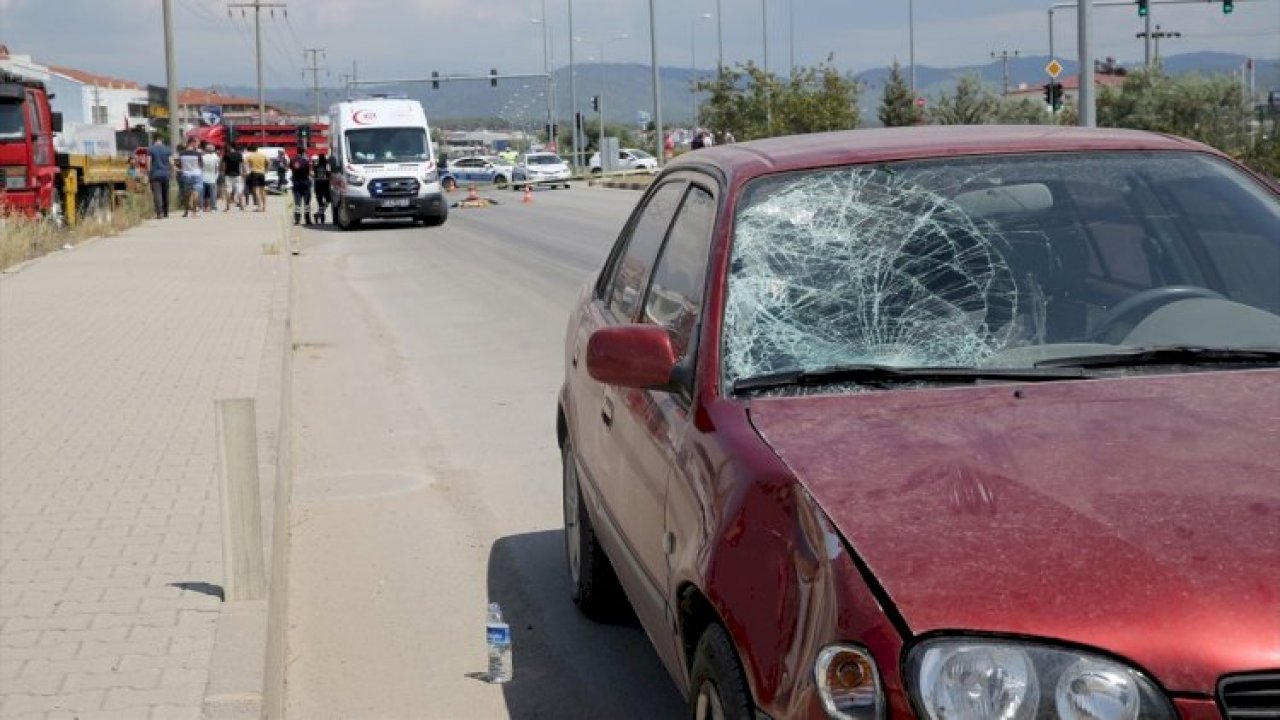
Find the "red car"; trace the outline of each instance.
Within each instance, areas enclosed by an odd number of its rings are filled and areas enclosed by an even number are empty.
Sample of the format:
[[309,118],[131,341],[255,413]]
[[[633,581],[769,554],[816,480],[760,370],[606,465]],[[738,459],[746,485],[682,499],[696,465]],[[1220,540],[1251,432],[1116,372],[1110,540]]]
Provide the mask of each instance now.
[[1155,719],[1280,717],[1280,198],[1276,186],[1206,146],[1173,137],[1131,131],[991,126],[852,131],[733,144],[689,154],[670,164],[645,193],[570,318],[557,427],[564,463],[565,533],[573,599],[592,618],[616,617],[629,604],[697,718]]

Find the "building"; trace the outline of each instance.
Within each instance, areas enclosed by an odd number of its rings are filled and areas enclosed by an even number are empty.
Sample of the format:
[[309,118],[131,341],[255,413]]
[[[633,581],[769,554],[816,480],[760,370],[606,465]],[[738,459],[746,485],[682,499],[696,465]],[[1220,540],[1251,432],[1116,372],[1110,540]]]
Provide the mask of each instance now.
[[[225,95],[213,90],[194,89],[188,88],[181,91],[178,100],[178,116],[179,124],[184,130],[200,125],[205,109],[217,109],[221,116],[221,122],[226,125],[255,124],[259,123],[258,99]],[[267,104],[265,108],[265,123],[269,124],[291,122],[289,114],[274,106]]]
[[[1025,99],[1044,101],[1044,85],[1030,85],[1023,83],[1011,90],[1003,99],[1015,102]],[[1079,87],[1079,76],[1070,76],[1059,80],[1063,87],[1063,103],[1078,103]],[[1094,78],[1095,91],[1100,92],[1103,87],[1120,87],[1125,81],[1125,75],[1095,73]]]

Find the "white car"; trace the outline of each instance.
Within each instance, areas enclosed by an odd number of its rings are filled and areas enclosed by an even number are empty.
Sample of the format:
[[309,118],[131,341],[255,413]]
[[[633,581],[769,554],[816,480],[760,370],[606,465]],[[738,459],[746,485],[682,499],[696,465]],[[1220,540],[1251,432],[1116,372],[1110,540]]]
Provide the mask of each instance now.
[[570,187],[571,171],[566,161],[556,154],[548,152],[536,152],[522,155],[514,168],[512,182],[514,190],[537,185],[547,185],[553,187],[563,185],[566,189]]
[[479,182],[492,183],[500,187],[505,187],[513,177],[514,165],[498,156],[476,156],[452,161],[448,165],[448,170],[457,182]]
[[[657,160],[653,155],[643,150],[632,148],[623,148],[618,150],[618,157],[615,163],[614,170],[621,172],[639,172],[656,173],[658,165]],[[602,171],[600,153],[596,152],[590,158],[588,164],[591,174],[600,174]]]

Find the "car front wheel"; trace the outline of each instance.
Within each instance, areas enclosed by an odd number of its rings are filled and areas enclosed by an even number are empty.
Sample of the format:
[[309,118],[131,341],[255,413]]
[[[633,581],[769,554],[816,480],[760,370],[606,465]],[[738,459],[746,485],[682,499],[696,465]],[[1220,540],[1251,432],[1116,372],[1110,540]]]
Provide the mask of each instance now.
[[689,717],[695,720],[752,720],[755,716],[748,685],[732,643],[724,629],[718,624],[711,624],[703,633],[696,647],[690,680]]
[[566,440],[562,453],[563,471],[563,499],[565,523],[565,541],[567,561],[572,588],[572,599],[584,615],[596,621],[611,621],[619,618],[627,604],[614,571],[597,538],[581,493],[571,441]]

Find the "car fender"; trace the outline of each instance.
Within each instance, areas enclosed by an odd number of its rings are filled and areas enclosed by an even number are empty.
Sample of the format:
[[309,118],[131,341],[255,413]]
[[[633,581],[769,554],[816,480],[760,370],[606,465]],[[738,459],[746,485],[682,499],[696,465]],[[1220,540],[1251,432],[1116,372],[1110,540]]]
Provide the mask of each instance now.
[[717,435],[729,435],[723,443],[693,443],[682,463],[688,482],[672,481],[668,505],[668,527],[685,529],[672,555],[672,621],[685,654],[684,668],[671,670],[686,691],[693,652],[702,628],[685,613],[691,592],[703,596],[733,640],[757,706],[773,717],[823,716],[812,667],[823,646],[857,638],[873,652],[892,705],[907,708],[896,666],[903,640],[864,577],[856,560],[825,515],[788,469],[751,428],[742,407],[713,412]]

